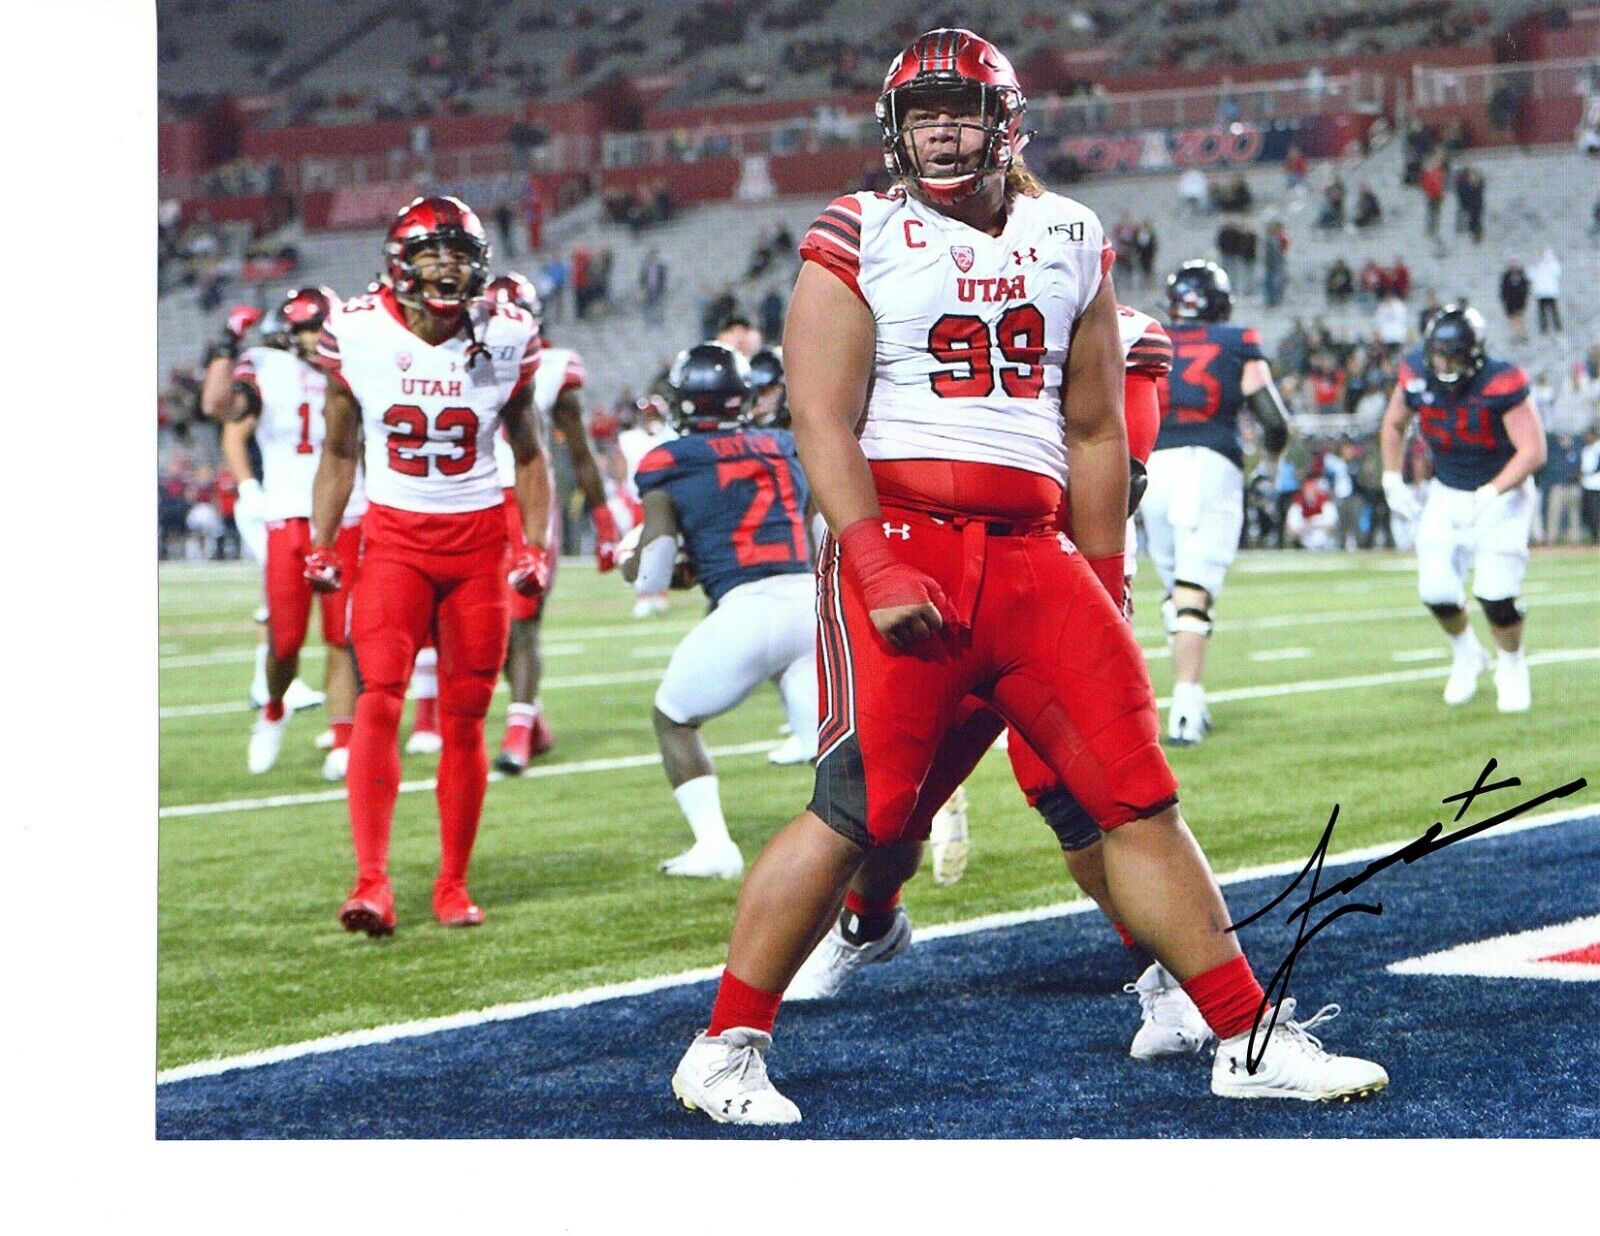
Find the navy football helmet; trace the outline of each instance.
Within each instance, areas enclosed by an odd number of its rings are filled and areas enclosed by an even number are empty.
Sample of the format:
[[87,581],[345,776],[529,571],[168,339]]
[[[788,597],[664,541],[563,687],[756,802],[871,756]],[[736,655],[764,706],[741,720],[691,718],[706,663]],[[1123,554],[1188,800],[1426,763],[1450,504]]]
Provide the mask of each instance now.
[[709,433],[743,428],[748,422],[749,408],[755,392],[749,363],[733,349],[713,342],[705,342],[685,350],[676,357],[667,376],[672,396],[668,403],[667,417],[679,433]]
[[1231,314],[1232,284],[1225,271],[1214,262],[1198,259],[1184,262],[1167,280],[1170,321],[1226,322]]
[[749,363],[755,395],[751,418],[755,425],[766,428],[789,428],[790,416],[787,400],[781,347],[762,348],[750,359]]
[[1446,387],[1469,383],[1483,367],[1487,359],[1485,346],[1486,332],[1485,320],[1475,308],[1457,302],[1446,306],[1432,318],[1425,335],[1423,350],[1424,363],[1431,380]]

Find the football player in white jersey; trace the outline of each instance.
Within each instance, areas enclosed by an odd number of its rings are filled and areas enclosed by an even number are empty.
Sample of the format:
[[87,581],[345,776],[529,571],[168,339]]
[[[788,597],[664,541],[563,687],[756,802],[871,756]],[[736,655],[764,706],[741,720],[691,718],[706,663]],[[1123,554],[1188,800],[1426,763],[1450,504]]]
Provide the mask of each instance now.
[[[306,557],[307,576],[319,590],[338,586],[341,570],[333,545],[363,452],[368,500],[360,572],[352,588],[349,630],[361,678],[348,774],[348,803],[359,876],[339,915],[347,930],[390,935],[396,922],[387,860],[400,769],[397,739],[404,694],[417,651],[431,631],[437,638],[442,746],[437,784],[442,860],[433,892],[434,916],[445,926],[472,926],[484,921],[465,881],[488,778],[483,724],[505,656],[509,619],[504,586],[535,596],[548,582],[548,534],[553,478],[530,388],[540,346],[537,323],[516,305],[483,301],[490,247],[478,216],[458,198],[418,198],[399,213],[386,238],[386,282],[377,293],[351,299],[330,315],[318,345],[318,359],[328,375],[327,436],[313,494],[313,549]],[[503,425],[515,456],[515,488],[526,546],[510,556],[493,442]]]
[[[1120,409],[1124,373],[1108,244],[1099,220],[1083,205],[1047,192],[1017,163],[1025,104],[1012,67],[993,45],[966,30],[941,29],[922,35],[892,63],[877,107],[888,165],[901,190],[836,199],[807,234],[783,344],[791,411],[801,462],[829,528],[818,569],[819,659],[823,696],[815,790],[810,806],[778,833],[746,875],[709,1028],[692,1042],[671,1080],[680,1102],[724,1123],[798,1122],[800,1110],[771,1084],[763,1059],[784,989],[831,923],[868,848],[899,843],[939,747],[970,694],[1007,716],[1100,828],[1108,886],[1122,922],[1180,981],[1221,1041],[1211,1074],[1212,1092],[1233,1097],[1336,1098],[1370,1094],[1388,1083],[1380,1066],[1324,1052],[1282,997],[1267,1024],[1268,999],[1241,952],[1223,896],[1177,807],[1177,785],[1161,749],[1154,693],[1124,612],[1124,541],[1129,489],[1128,440]],[[1069,452],[1071,539],[1057,529]]]
[[[245,350],[232,367],[231,417],[223,428],[222,449],[229,467],[239,479],[239,503],[249,518],[259,515],[266,532],[264,576],[268,618],[267,697],[250,737],[247,765],[252,774],[266,773],[278,760],[289,716],[284,697],[296,675],[314,596],[304,576],[304,557],[310,546],[311,487],[324,434],[323,405],[327,379],[311,362],[319,334],[337,299],[327,288],[307,287],[291,292],[275,313],[290,341],[288,348],[256,347]],[[355,678],[345,633],[345,591],[321,597],[321,630],[327,653],[326,683],[334,742],[322,773],[329,780],[343,779],[354,710]],[[336,544],[347,578],[353,578],[359,550],[360,498],[348,510]],[[253,436],[261,455],[263,478],[254,476],[248,445]]]
[[[587,377],[581,356],[575,350],[549,347],[541,330],[541,350],[533,381],[533,404],[550,429],[564,441],[594,525],[596,563],[601,572],[611,571],[617,564],[618,522],[607,504],[605,486],[583,421],[582,390]],[[540,645],[540,619],[554,585],[557,557],[552,553],[550,585],[536,598],[510,592],[511,625],[505,670],[511,694],[505,735],[494,765],[509,777],[522,774],[531,759],[552,750],[556,739],[537,695],[543,667]],[[542,311],[535,287],[521,274],[509,273],[490,281],[484,293],[489,302],[517,305],[539,323]],[[515,459],[504,436],[496,438],[496,462],[505,495],[508,533],[513,552],[520,549],[520,512],[514,494]],[[552,503],[548,545],[558,547],[561,541],[559,504]]]
[[[634,526],[642,528],[643,510],[637,484],[637,473],[640,462],[657,447],[675,439],[678,435],[667,417],[667,404],[658,394],[639,398],[635,405],[636,421],[622,428],[617,437],[617,446],[625,472],[621,480],[623,501],[640,512],[638,520]],[[671,608],[667,593],[636,593],[633,616],[638,619],[667,614]]]

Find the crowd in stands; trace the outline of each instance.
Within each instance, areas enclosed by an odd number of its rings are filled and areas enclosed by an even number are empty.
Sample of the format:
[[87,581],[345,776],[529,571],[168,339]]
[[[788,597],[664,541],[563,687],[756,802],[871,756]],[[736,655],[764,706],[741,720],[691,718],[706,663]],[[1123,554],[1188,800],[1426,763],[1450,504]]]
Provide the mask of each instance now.
[[603,201],[605,213],[612,222],[626,225],[636,235],[650,227],[670,222],[674,215],[674,200],[670,189],[664,181],[658,181],[636,188],[619,188],[605,195]]

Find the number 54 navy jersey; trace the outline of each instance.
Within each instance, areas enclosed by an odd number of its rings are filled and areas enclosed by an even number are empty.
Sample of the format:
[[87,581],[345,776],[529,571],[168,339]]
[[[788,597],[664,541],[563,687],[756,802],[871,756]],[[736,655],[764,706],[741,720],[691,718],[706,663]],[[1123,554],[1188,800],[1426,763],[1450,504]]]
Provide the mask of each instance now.
[[810,572],[811,562],[805,515],[810,490],[799,466],[793,435],[784,429],[687,435],[654,448],[641,460],[635,476],[641,497],[654,490],[663,489],[672,501],[688,554],[713,608],[731,588],[771,575]]
[[1460,383],[1463,389],[1454,392],[1428,380],[1422,349],[1417,347],[1403,356],[1397,381],[1407,407],[1419,414],[1420,430],[1432,450],[1435,476],[1443,485],[1470,492],[1493,479],[1516,451],[1504,427],[1504,416],[1529,398],[1528,374],[1514,363],[1490,357],[1470,382]]
[[1165,326],[1174,352],[1156,450],[1199,445],[1216,451],[1243,468],[1243,454],[1238,412],[1243,405],[1242,376],[1246,362],[1265,358],[1258,329],[1218,323],[1175,322]]

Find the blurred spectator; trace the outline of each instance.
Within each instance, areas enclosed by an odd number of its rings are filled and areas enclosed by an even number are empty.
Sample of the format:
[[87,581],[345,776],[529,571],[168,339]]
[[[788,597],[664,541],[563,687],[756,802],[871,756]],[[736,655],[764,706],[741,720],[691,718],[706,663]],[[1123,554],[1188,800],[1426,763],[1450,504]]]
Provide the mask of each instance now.
[[1291,143],[1285,156],[1284,165],[1287,189],[1292,192],[1303,188],[1309,171],[1309,160],[1296,144]]
[[1322,204],[1315,224],[1319,230],[1334,231],[1342,229],[1345,223],[1345,210],[1346,188],[1342,179],[1336,174],[1323,191]]
[[702,339],[713,339],[727,321],[737,315],[738,303],[730,286],[724,285],[718,293],[707,301],[702,314],[701,335]]
[[1547,435],[1547,462],[1541,472],[1541,486],[1545,493],[1545,531],[1548,544],[1578,544],[1584,539],[1581,519],[1583,490],[1580,483],[1582,472],[1582,449],[1575,437],[1568,433]]
[[1600,427],[1592,424],[1585,432],[1584,445],[1580,453],[1580,485],[1583,490],[1581,516],[1590,541],[1600,543]]
[[1338,516],[1326,483],[1320,478],[1307,476],[1292,499],[1287,512],[1287,531],[1293,542],[1302,548],[1313,551],[1327,551],[1337,547]]
[[570,272],[568,264],[558,255],[553,255],[539,267],[534,276],[543,304],[546,318],[552,322],[558,322],[563,318],[562,307],[563,295],[570,283]]
[[1561,292],[1562,265],[1553,248],[1546,246],[1538,260],[1529,268],[1528,277],[1532,295],[1537,305],[1539,333],[1544,336],[1552,328],[1558,337],[1563,333],[1559,304]]
[[1139,224],[1133,235],[1132,244],[1140,285],[1143,289],[1148,289],[1154,284],[1154,267],[1159,245],[1158,237],[1152,222],[1147,219]]
[[1198,215],[1210,212],[1211,206],[1206,178],[1199,168],[1191,166],[1182,173],[1178,186],[1180,201],[1193,214]]
[[1325,281],[1325,296],[1330,306],[1342,306],[1349,300],[1354,291],[1355,284],[1353,272],[1341,256],[1335,259],[1328,271]]
[[663,320],[662,306],[666,290],[667,276],[667,267],[657,248],[651,247],[647,252],[640,266],[639,282],[645,320],[652,325],[660,325]]
[[1356,203],[1351,221],[1356,229],[1363,230],[1378,225],[1382,220],[1382,209],[1378,199],[1370,184],[1363,182],[1359,189]]
[[1356,548],[1359,544],[1362,501],[1356,490],[1354,461],[1356,453],[1354,443],[1347,440],[1325,454],[1323,461],[1323,471],[1336,512],[1337,530],[1333,547],[1342,550]]
[[515,242],[515,208],[507,197],[501,196],[496,202],[493,208],[493,215],[505,259],[513,261],[518,257]]
[[1308,381],[1315,411],[1320,414],[1331,414],[1341,410],[1344,384],[1344,371],[1331,352],[1323,351],[1313,356]]
[[1373,316],[1374,329],[1388,354],[1392,357],[1403,351],[1408,339],[1409,316],[1404,303],[1390,291],[1379,304]]
[[1513,334],[1514,341],[1524,344],[1527,340],[1525,313],[1531,290],[1531,284],[1519,260],[1513,257],[1509,259],[1499,283],[1499,297]]
[[590,277],[594,256],[586,247],[579,245],[573,248],[569,265],[569,278],[572,291],[575,318],[581,321],[585,319],[594,295],[592,282]]
[[761,333],[769,341],[776,342],[782,339],[786,306],[783,293],[776,284],[770,287],[759,303],[758,314]]
[[1225,221],[1217,233],[1215,244],[1221,266],[1235,289],[1240,293],[1244,292],[1242,251],[1243,245],[1243,231],[1233,220]]
[[1254,205],[1254,198],[1247,181],[1242,173],[1237,173],[1224,184],[1213,188],[1212,195],[1212,203],[1216,210],[1231,213],[1248,213]]
[[1383,291],[1391,292],[1402,300],[1408,300],[1411,289],[1411,273],[1402,256],[1397,254],[1393,264],[1384,273]]
[[1464,166],[1456,173],[1455,188],[1457,203],[1455,226],[1457,232],[1464,230],[1468,232],[1475,243],[1481,243],[1483,232],[1483,216],[1485,205],[1485,179],[1477,168]]
[[1419,186],[1425,198],[1425,236],[1437,239],[1438,222],[1445,190],[1444,160],[1441,154],[1435,153],[1426,160],[1419,178]]
[[1425,302],[1418,315],[1418,337],[1424,336],[1433,319],[1442,309],[1443,305],[1436,291],[1430,288],[1426,294]]
[[1240,227],[1238,237],[1239,256],[1244,276],[1242,289],[1245,294],[1253,296],[1256,292],[1256,266],[1259,254],[1259,236],[1253,224],[1247,219]]
[[1267,307],[1276,308],[1281,304],[1288,281],[1287,264],[1287,253],[1290,243],[1288,231],[1282,222],[1276,220],[1267,225],[1263,243],[1264,296]]
[[1299,480],[1290,451],[1285,450],[1280,456],[1274,481],[1276,496],[1276,543],[1279,550],[1288,547],[1288,512],[1299,491]]
[[1369,308],[1375,305],[1385,289],[1386,281],[1386,273],[1375,258],[1369,257],[1362,267],[1357,278],[1357,301],[1361,306]]

